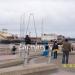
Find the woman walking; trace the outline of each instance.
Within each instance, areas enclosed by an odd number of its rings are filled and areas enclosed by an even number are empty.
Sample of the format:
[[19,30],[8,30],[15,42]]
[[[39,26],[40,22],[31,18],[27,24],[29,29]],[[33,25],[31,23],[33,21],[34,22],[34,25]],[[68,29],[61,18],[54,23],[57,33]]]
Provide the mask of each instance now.
[[57,41],[54,41],[53,47],[52,48],[53,54],[53,58],[56,59],[57,59],[57,55],[58,45]]

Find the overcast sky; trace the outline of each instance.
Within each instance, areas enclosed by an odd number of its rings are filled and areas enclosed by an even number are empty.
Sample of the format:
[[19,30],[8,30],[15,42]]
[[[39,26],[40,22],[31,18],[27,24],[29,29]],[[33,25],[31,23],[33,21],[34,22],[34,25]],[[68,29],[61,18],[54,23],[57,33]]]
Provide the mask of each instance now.
[[[26,25],[21,28],[25,29],[25,34],[26,32],[26,28],[28,24],[29,19],[29,15],[32,13],[34,15],[30,16],[30,20],[28,30],[29,33],[30,31],[32,35],[35,34],[34,23],[34,21],[35,19],[35,23],[37,31],[37,35],[40,35],[42,31],[45,33],[53,33],[60,34],[64,35],[68,37],[75,37],[75,0],[0,0],[0,29],[5,28],[7,28],[9,32],[16,33],[14,34],[19,34],[20,32],[20,23],[22,24],[21,20],[22,21],[23,19],[25,23],[24,24]],[[42,22],[43,20],[43,28],[41,28],[42,24],[41,26]],[[34,18],[34,19],[33,21],[33,16]]]

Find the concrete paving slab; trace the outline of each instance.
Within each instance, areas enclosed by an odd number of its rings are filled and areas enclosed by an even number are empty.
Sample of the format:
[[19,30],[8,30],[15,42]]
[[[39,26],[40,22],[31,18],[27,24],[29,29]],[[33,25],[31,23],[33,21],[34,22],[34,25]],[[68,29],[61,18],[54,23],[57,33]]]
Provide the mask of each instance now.
[[[58,68],[59,67],[53,64],[43,63],[39,63],[41,64],[30,64],[26,65],[22,66],[24,65],[18,66],[7,68],[0,69],[0,75],[29,75],[33,74],[34,75],[36,73],[37,75],[37,73],[46,71],[55,70],[56,69],[57,71]],[[47,75],[47,74],[46,73],[46,75]]]

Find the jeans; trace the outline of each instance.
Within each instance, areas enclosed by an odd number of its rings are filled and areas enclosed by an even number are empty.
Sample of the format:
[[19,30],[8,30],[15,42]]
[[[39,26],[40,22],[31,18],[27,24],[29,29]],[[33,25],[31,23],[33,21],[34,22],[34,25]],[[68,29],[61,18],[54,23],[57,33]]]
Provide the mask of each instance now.
[[62,63],[63,64],[68,64],[69,55],[69,51],[63,51]]
[[54,59],[57,59],[57,51],[54,51]]

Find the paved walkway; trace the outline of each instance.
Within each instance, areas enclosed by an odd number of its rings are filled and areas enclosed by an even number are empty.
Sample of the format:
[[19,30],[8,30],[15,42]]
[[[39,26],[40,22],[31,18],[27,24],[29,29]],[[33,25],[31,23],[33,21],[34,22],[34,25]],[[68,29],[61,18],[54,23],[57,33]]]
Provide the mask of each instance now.
[[[58,72],[50,74],[53,75],[75,75],[75,68],[71,69],[73,68],[67,68],[69,69],[65,68],[60,67],[60,71],[59,69]],[[48,62],[49,57],[48,59],[48,57],[38,56],[38,57],[31,59],[30,63],[39,63]],[[18,58],[17,55],[2,55],[4,56],[0,56],[0,61],[11,60]],[[62,56],[63,55],[59,55],[57,59],[58,60],[51,60],[51,62],[56,64],[59,65],[63,65],[61,64]],[[69,64],[75,64],[75,55],[70,55],[69,60]]]
[[50,74],[51,75],[75,75],[75,73],[70,72],[62,70],[58,70],[60,71]]
[[0,63],[1,61],[12,60],[18,58],[18,56],[16,55],[1,55],[0,58]]
[[[58,71],[54,73],[54,72],[51,74],[49,75],[75,75],[75,67],[72,68],[68,67],[70,68],[66,68],[62,65],[61,60],[62,62],[62,55],[59,55],[57,59],[58,60],[51,60],[51,63],[57,64],[59,66],[59,70]],[[31,61],[31,62],[40,63],[44,62],[48,62],[49,57],[48,59],[48,57],[44,57],[40,56],[42,57],[35,58],[32,60]],[[69,64],[75,64],[75,55],[70,55],[69,60]]]
[[[48,59],[50,58],[42,56],[37,56],[37,57],[32,59],[30,62],[37,63],[44,62],[48,62]],[[18,55],[4,55],[0,56],[0,61],[10,60],[19,58]],[[56,59],[52,59],[51,62],[57,64],[61,64],[62,60],[62,55],[58,55],[58,58]],[[75,64],[75,55],[70,55],[69,58],[69,64]]]

